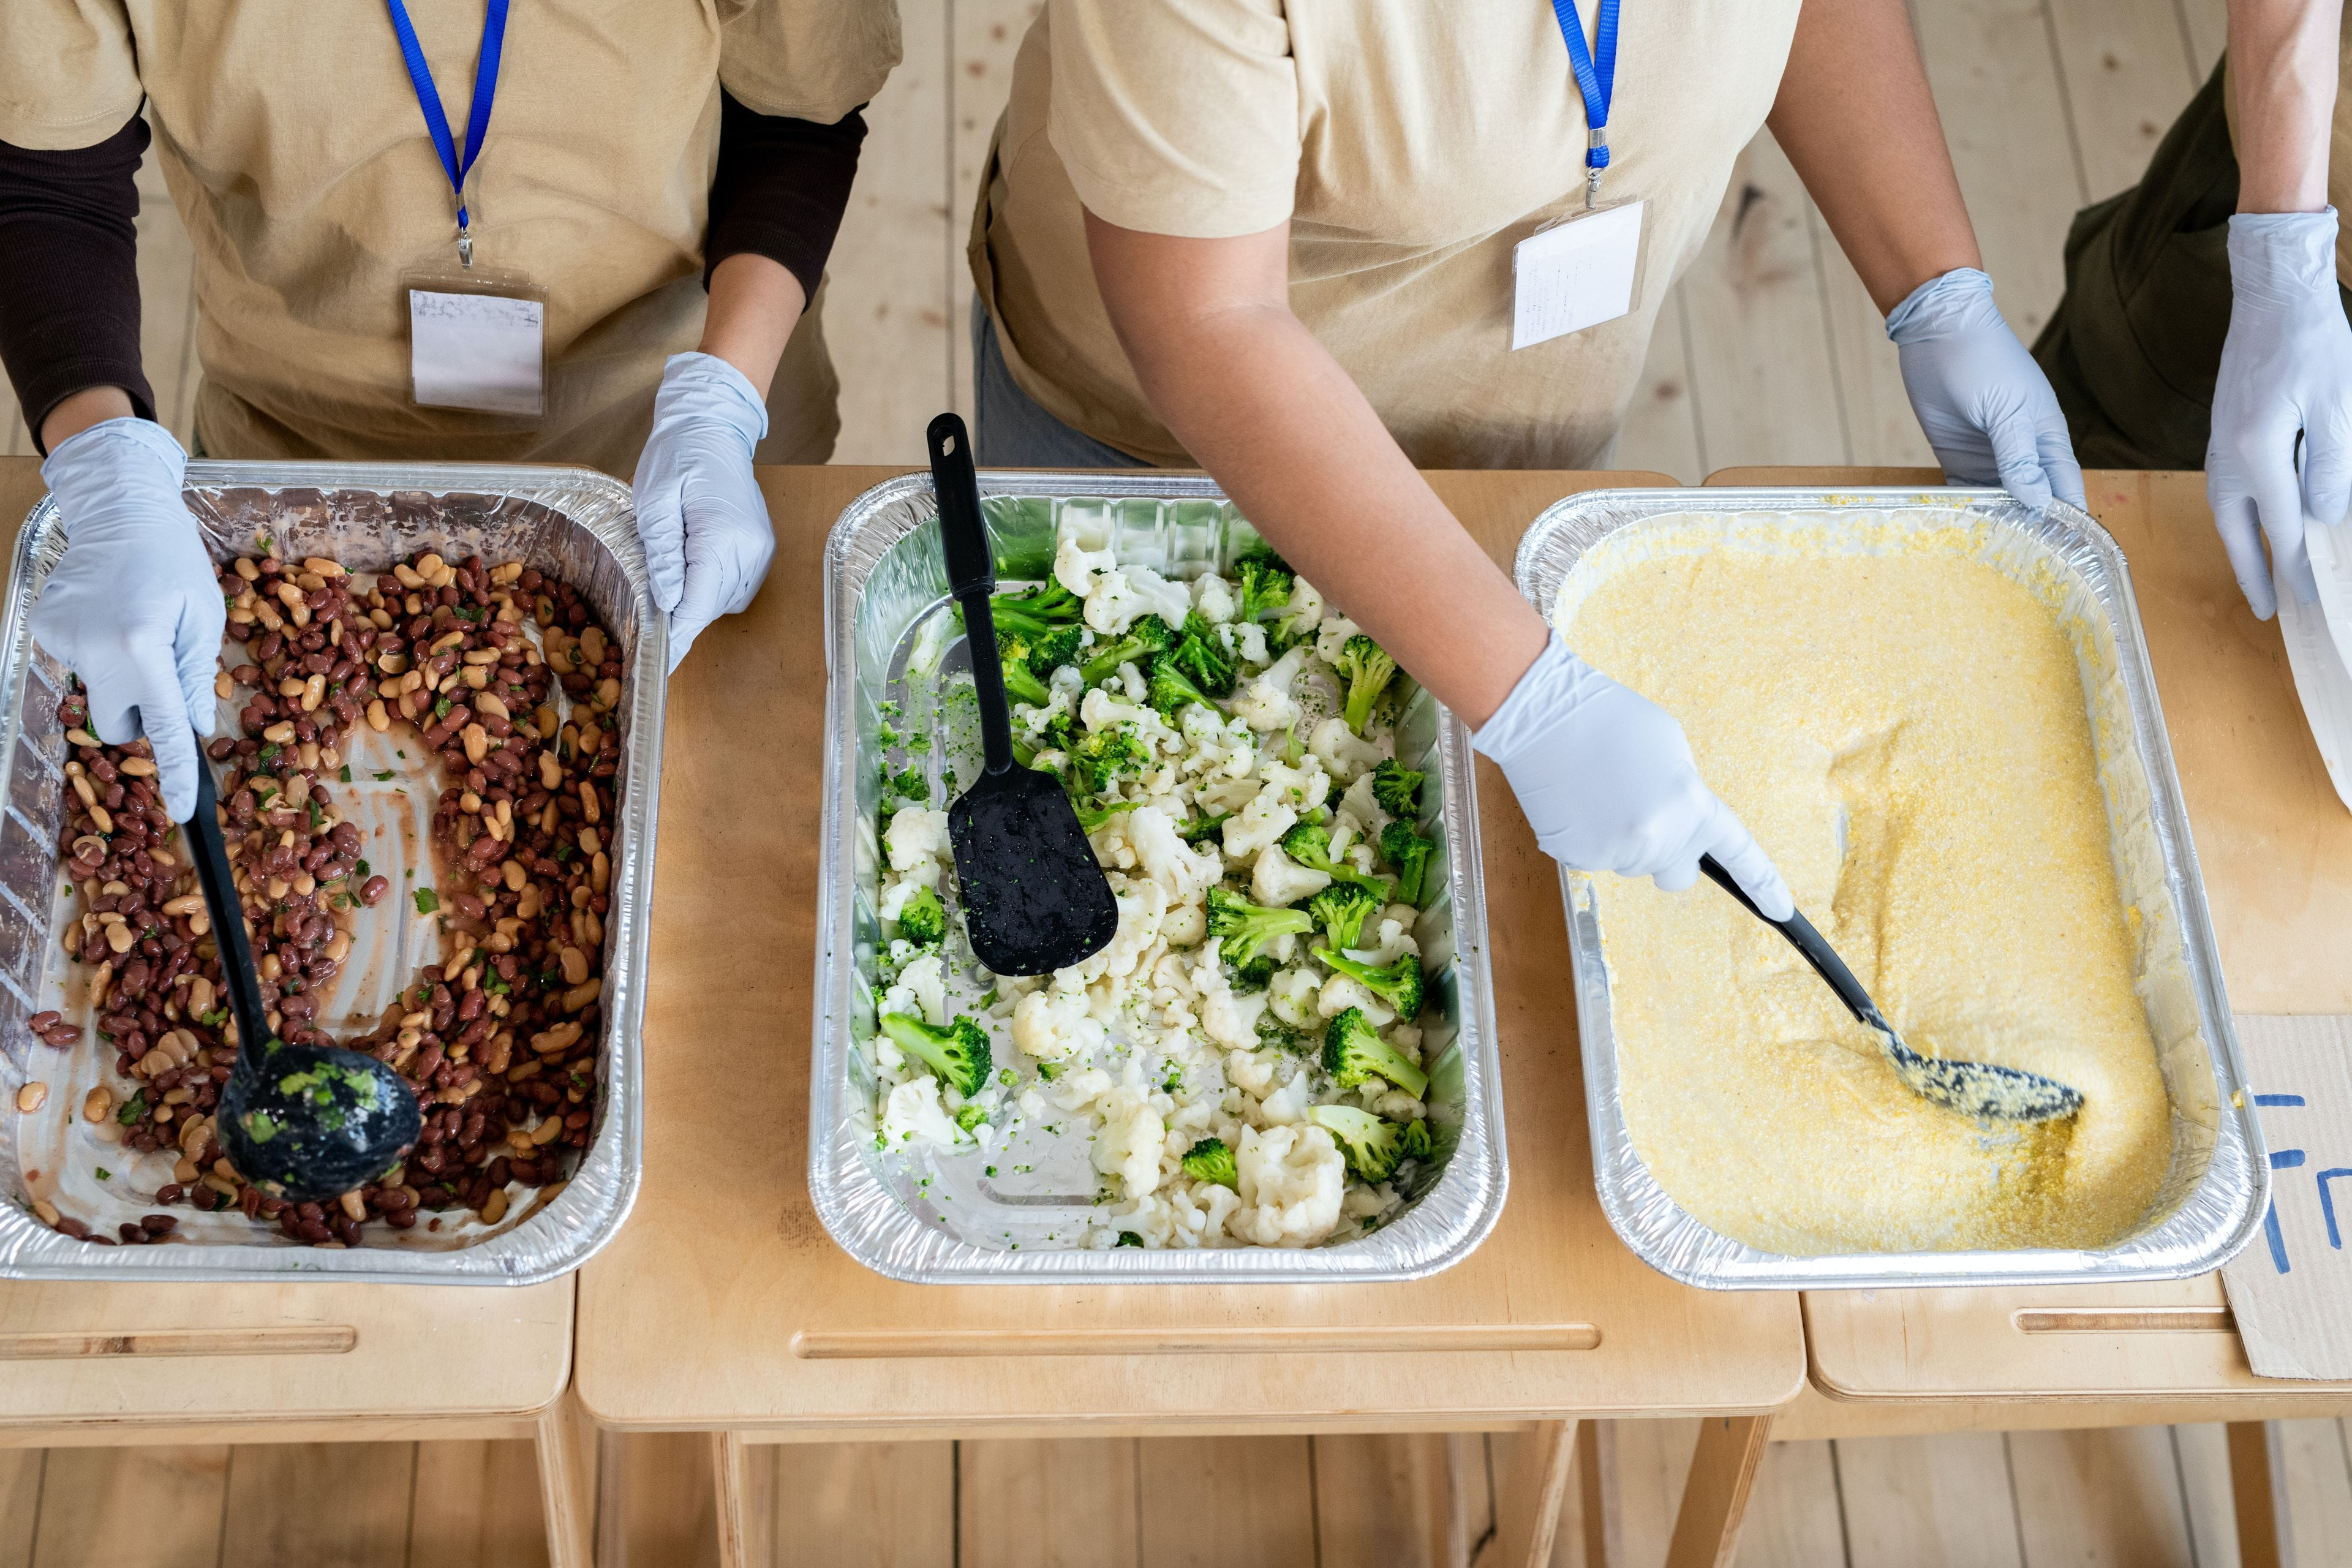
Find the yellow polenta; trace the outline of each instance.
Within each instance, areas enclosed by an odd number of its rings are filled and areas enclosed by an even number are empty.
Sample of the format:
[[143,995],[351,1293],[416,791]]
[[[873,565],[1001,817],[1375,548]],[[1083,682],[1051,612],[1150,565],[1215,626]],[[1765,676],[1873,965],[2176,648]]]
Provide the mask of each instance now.
[[1876,555],[1722,550],[1635,560],[1603,573],[1563,630],[1580,654],[1672,711],[1685,727],[1703,774],[1776,857],[1799,901],[1916,1050],[2029,1068],[2080,1089],[2085,1103],[2075,1120],[2023,1131],[1979,1123],[1917,1100],[1886,1068],[1878,1045],[1783,941],[1706,882],[1679,895],[1612,876],[1596,879],[1625,1113],[1636,1150],[1668,1194],[1703,1224],[1756,1247],[1785,1253],[2106,1245],[2128,1230],[2149,1204],[2169,1162],[2169,1105],[2139,997],[2075,655],[2053,611],[2021,584],[1970,556],[1958,534]]

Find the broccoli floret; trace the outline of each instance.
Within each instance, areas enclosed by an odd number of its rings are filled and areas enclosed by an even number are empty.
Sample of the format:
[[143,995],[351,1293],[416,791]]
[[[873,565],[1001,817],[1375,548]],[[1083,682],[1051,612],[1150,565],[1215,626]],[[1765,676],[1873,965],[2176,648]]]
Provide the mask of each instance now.
[[1376,802],[1394,818],[1413,819],[1418,817],[1421,788],[1426,776],[1423,772],[1405,768],[1391,759],[1384,759],[1376,765],[1373,775],[1372,792]]
[[1435,847],[1434,841],[1421,835],[1408,819],[1391,822],[1381,833],[1380,844],[1382,856],[1399,874],[1398,898],[1419,908],[1423,897],[1428,862]]
[[1222,1140],[1212,1137],[1195,1142],[1182,1158],[1181,1166],[1184,1173],[1194,1181],[1213,1183],[1237,1190],[1238,1183],[1237,1167],[1234,1152]]
[[1328,945],[1336,949],[1356,948],[1366,919],[1382,907],[1380,898],[1362,885],[1350,881],[1336,881],[1313,896],[1305,903],[1308,913],[1322,926]]
[[895,774],[886,773],[884,779],[885,792],[919,802],[929,799],[929,783],[919,765],[911,763]]
[[1135,771],[1149,760],[1149,752],[1130,727],[1122,725],[1074,736],[1064,746],[1071,767],[1065,783],[1074,784],[1077,792],[1088,795],[1103,793],[1118,775]]
[[1396,673],[1395,661],[1370,637],[1359,632],[1347,639],[1333,668],[1349,681],[1343,716],[1351,731],[1360,737],[1373,710]]
[[1265,989],[1276,970],[1276,964],[1272,955],[1262,952],[1246,963],[1234,966],[1233,984],[1234,989],[1245,994],[1252,994]]
[[1213,628],[1196,613],[1186,616],[1181,640],[1163,661],[1174,663],[1191,682],[1213,697],[1230,696],[1236,682],[1235,665],[1218,645]]
[[1235,563],[1235,574],[1242,590],[1234,618],[1241,622],[1255,622],[1286,605],[1295,583],[1295,574],[1282,559],[1269,551],[1254,551]]
[[1260,950],[1282,934],[1307,934],[1314,924],[1306,911],[1293,909],[1270,909],[1257,906],[1222,888],[1210,889],[1207,898],[1207,923],[1209,935],[1222,939],[1221,952],[1225,961],[1244,968],[1259,956]]
[[1284,1024],[1269,1008],[1261,1014],[1256,1023],[1255,1031],[1261,1048],[1277,1048],[1292,1054],[1308,1054],[1308,1048],[1297,1034]]
[[1180,634],[1156,614],[1146,613],[1136,617],[1121,638],[1097,647],[1080,668],[1083,680],[1088,687],[1097,685],[1113,676],[1123,662],[1142,663],[1178,646]]
[[899,1047],[928,1063],[941,1079],[967,1098],[977,1095],[985,1085],[992,1068],[991,1046],[987,1035],[969,1017],[959,1014],[946,1028],[933,1028],[919,1016],[889,1013],[879,1019],[882,1029]]
[[966,1104],[955,1112],[954,1120],[961,1130],[969,1132],[986,1121],[986,1112],[981,1105],[975,1102]]
[[1357,980],[1409,1023],[1419,1016],[1426,984],[1417,957],[1406,952],[1386,966],[1375,967],[1325,947],[1317,947],[1313,954],[1334,972]]
[[943,941],[946,925],[946,910],[937,893],[929,888],[919,888],[904,901],[898,919],[898,935],[917,946],[934,945]]
[[1048,583],[1018,595],[992,595],[991,601],[992,619],[1001,637],[1008,634],[1022,635],[1037,640],[1058,628],[1077,626],[1081,621],[1086,602],[1056,583]]
[[1049,678],[1054,668],[1076,662],[1087,630],[1081,624],[1059,627],[1037,637],[1032,642],[1027,661],[1032,671],[1043,679]]
[[1340,1089],[1357,1088],[1372,1078],[1382,1079],[1419,1099],[1426,1092],[1429,1077],[1378,1036],[1360,1008],[1349,1007],[1332,1017],[1326,1032],[1322,1064]]
[[1405,1158],[1427,1156],[1428,1142],[1424,1122],[1417,1121],[1406,1123],[1391,1122],[1359,1107],[1345,1104],[1317,1105],[1308,1110],[1308,1119],[1330,1131],[1351,1172],[1369,1184],[1388,1181]]
[[1148,700],[1151,706],[1172,718],[1195,702],[1214,709],[1213,700],[1181,669],[1174,656],[1164,656],[1155,660],[1150,675]]
[[1359,872],[1354,867],[1331,857],[1329,829],[1321,824],[1301,821],[1286,832],[1279,843],[1286,855],[1299,865],[1321,872],[1339,881],[1357,884],[1378,895],[1385,902],[1391,887],[1390,879]]
[[1033,671],[1025,661],[1015,657],[1011,651],[1000,648],[1003,682],[1008,700],[1038,708],[1045,707],[1051,700],[1050,690]]
[[1203,817],[1179,828],[1180,835],[1189,843],[1195,844],[1220,833],[1223,824],[1233,814],[1229,812]]
[[1135,801],[1120,801],[1099,806],[1074,803],[1076,815],[1083,831],[1090,835],[1104,826],[1114,816],[1137,809],[1143,803]]

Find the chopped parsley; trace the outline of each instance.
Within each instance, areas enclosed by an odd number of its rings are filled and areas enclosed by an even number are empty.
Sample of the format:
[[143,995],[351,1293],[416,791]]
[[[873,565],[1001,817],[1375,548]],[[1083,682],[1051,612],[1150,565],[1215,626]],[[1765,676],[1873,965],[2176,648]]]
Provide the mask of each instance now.
[[324,811],[316,800],[308,800],[306,804],[310,829],[315,833],[320,828],[324,821]]
[[111,1172],[102,1166],[95,1167],[95,1173],[97,1179],[102,1181],[110,1180]]
[[1131,1231],[1120,1231],[1117,1244],[1117,1247],[1143,1247],[1144,1242],[1139,1234]]
[[507,981],[493,970],[484,976],[483,987],[485,991],[493,995],[510,995],[512,988]]
[[436,698],[432,710],[436,720],[446,717],[453,706],[451,700],[445,696]]
[[423,888],[415,890],[414,897],[416,910],[420,915],[433,914],[439,910],[440,902],[435,889],[431,888]]
[[257,754],[257,761],[258,764],[266,767],[275,763],[282,753],[283,748],[281,744],[275,742],[264,744]]
[[134,1093],[131,1099],[124,1104],[118,1115],[118,1122],[124,1126],[133,1126],[144,1118],[147,1109],[143,1088]]
[[392,770],[383,770],[376,773],[373,776],[377,782],[388,782],[395,776]]
[[351,766],[347,763],[341,767],[339,773],[340,782],[349,784],[352,782],[352,775]]
[[372,874],[369,863],[366,859],[362,858],[356,861],[353,873],[362,878],[365,878]]

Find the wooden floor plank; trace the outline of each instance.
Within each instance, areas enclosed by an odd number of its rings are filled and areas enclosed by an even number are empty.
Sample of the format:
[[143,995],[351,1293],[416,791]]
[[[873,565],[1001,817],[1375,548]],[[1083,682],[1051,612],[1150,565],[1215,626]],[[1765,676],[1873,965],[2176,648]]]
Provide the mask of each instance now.
[[1644,1565],[1664,1563],[1701,1423],[1691,1419],[1625,1420],[1612,1423],[1618,1485],[1619,1522],[1625,1563]]
[[1839,1500],[1839,1484],[1831,1444],[1825,1440],[1775,1442],[1768,1450],[1749,1500],[1736,1560],[1738,1568],[1840,1568],[1847,1563]]
[[2227,0],[2178,0],[2177,9],[2194,74],[2201,83],[2219,62],[2226,47]]
[[2138,183],[2159,140],[2200,82],[2184,51],[2179,17],[2169,5],[2115,0],[2049,0],[2065,104],[2081,156],[2089,198],[2095,202]]
[[0,1449],[0,1568],[29,1568],[39,1507],[45,1454],[39,1449]]
[[709,1455],[709,1436],[702,1433],[604,1433],[600,1442],[619,1447],[610,1471],[618,1475],[621,1493],[614,1510],[625,1564],[634,1568],[716,1568],[719,1561],[714,1477]]
[[2162,1427],[2122,1427],[2089,1430],[2012,1433],[2007,1436],[2025,1561],[2032,1568],[2106,1568],[2119,1563],[2137,1568],[2191,1568],[2195,1565],[2180,1481],[2168,1430]]
[[1835,1445],[1852,1568],[2024,1568],[2019,1554],[2016,1519],[2002,1436],[1996,1433],[1963,1433],[1927,1436],[1841,1440]]
[[417,1445],[415,1481],[408,1523],[408,1568],[543,1568],[548,1555],[535,1450],[528,1439],[427,1441]]
[[775,1568],[955,1568],[956,1445],[940,1441],[915,1443],[790,1444],[751,1449],[751,1462],[774,1464]]
[[1297,1568],[1315,1560],[1315,1499],[1309,1439],[1304,1436],[1225,1437],[1146,1439],[1139,1444],[1139,1559],[1142,1568]]
[[1761,132],[1738,157],[1724,200],[1703,249],[1681,282],[1701,447],[1708,468],[1757,464],[1843,461],[1845,447],[1835,393],[1820,279],[1807,216],[1811,205],[1793,169],[1767,132]]
[[2352,1568],[2352,1456],[2347,1456],[2344,1426],[2336,1419],[2284,1421],[2279,1424],[2294,1568]]
[[1817,209],[1810,209],[1807,220],[1817,255],[1830,350],[1850,462],[1869,466],[1933,466],[1937,461],[1912,410],[1902,382],[1896,348],[1885,334],[1884,316],[1844,257]]
[[944,5],[903,7],[904,58],[864,113],[869,131],[860,154],[860,170],[835,249],[826,298],[824,329],[841,386],[842,429],[833,460],[845,463],[923,463],[923,428],[950,400],[950,328],[963,320],[958,305],[970,288],[954,289],[950,264],[961,228],[950,208],[946,162],[948,132],[948,15]]
[[2191,1544],[2199,1568],[2241,1568],[2225,1427],[2219,1424],[2177,1426],[2169,1429],[2181,1480]]
[[949,205],[951,239],[950,268],[951,381],[957,411],[971,418],[971,378],[968,322],[972,287],[965,253],[971,221],[994,129],[1010,96],[1012,68],[1022,39],[1042,7],[1043,0],[948,0],[952,66],[948,78],[950,116]]
[[1328,1568],[1378,1563],[1385,1568],[1448,1568],[1447,1438],[1435,1433],[1398,1436],[1350,1435],[1316,1436],[1313,1440],[1315,1520],[1320,1563]]
[[1138,1447],[1132,1439],[976,1441],[959,1444],[959,1568],[1139,1568]]
[[1708,470],[1699,446],[1699,431],[1684,325],[1685,308],[1679,286],[1661,308],[1641,376],[1613,451],[1612,467],[1667,472],[1686,484],[1697,484]]
[[48,1451],[31,1561],[35,1568],[268,1568],[258,1561],[223,1558],[223,1524],[232,1449],[220,1446],[61,1449]]
[[221,1568],[404,1568],[408,1561],[408,1522],[415,1493],[416,1444],[398,1443],[264,1444],[239,1446],[232,1451],[221,1543]]

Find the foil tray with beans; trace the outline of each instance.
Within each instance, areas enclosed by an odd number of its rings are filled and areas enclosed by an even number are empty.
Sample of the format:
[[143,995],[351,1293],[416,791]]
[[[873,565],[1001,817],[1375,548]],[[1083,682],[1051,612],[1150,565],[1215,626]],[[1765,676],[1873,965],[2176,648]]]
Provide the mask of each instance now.
[[[24,1195],[0,1220],[1,1258],[26,1274],[116,1273],[131,1258],[232,1278],[289,1267],[337,1277],[525,1280],[572,1267],[618,1224],[635,1178],[633,1061],[616,1073],[616,1045],[635,1047],[654,768],[632,746],[659,733],[658,679],[642,680],[649,615],[629,559],[625,491],[595,476],[558,475],[563,505],[515,495],[347,489],[204,489],[192,469],[231,624],[215,689],[222,819],[273,1025],[288,1040],[365,1049],[393,1066],[417,1092],[425,1118],[419,1145],[385,1177],[324,1205],[287,1205],[246,1184],[225,1157],[209,1119],[236,1047],[201,894],[156,793],[147,744],[101,744],[69,671],[12,683],[19,784],[29,733],[55,736],[47,871],[47,947],[27,988],[2,971],[9,1003],[40,1001],[6,1054],[18,1107],[9,1139]],[[37,511],[20,547],[10,647],[20,647],[27,558],[42,548]],[[583,528],[578,512],[601,505],[613,534]],[[45,1258],[52,1241],[79,1244],[81,1259]],[[20,1215],[48,1237],[18,1235]],[[11,838],[32,814],[11,810]]]

